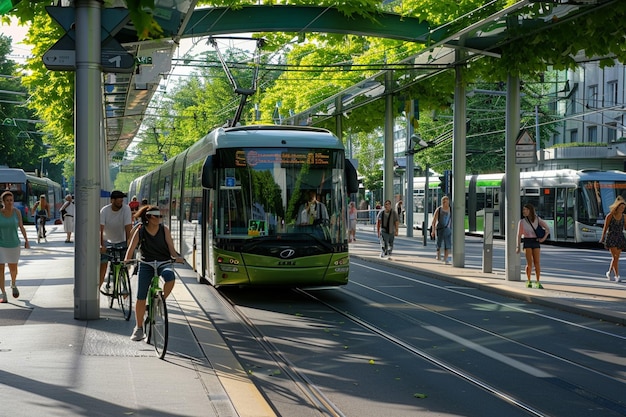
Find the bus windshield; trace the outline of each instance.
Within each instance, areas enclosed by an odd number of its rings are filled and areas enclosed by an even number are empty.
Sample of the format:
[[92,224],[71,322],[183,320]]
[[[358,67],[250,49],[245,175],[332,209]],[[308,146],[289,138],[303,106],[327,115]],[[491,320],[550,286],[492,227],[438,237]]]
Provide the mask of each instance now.
[[602,225],[606,216],[609,212],[609,208],[619,194],[626,198],[626,182],[604,181],[581,181],[581,188],[582,198],[579,199],[578,216],[579,220],[583,223],[591,225]]
[[268,237],[272,239],[306,237],[329,243],[341,243],[345,238],[345,216],[343,188],[344,158],[343,150],[335,149],[269,148],[236,148],[217,150],[218,171],[213,224],[213,232],[216,236],[249,239]]

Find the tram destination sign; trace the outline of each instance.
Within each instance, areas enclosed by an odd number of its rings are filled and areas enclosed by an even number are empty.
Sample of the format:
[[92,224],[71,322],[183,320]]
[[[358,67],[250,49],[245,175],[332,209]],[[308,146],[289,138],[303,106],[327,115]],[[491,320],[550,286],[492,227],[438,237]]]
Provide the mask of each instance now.
[[239,167],[271,165],[279,165],[283,167],[307,165],[312,166],[328,166],[330,163],[330,151],[323,149],[284,150],[272,149],[259,149],[241,150],[235,151],[234,160],[234,166]]

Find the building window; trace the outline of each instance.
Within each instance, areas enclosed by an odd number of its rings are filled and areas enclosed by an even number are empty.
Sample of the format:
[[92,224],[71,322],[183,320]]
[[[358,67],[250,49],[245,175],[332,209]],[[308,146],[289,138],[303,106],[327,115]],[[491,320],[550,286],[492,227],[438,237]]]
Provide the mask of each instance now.
[[598,143],[597,126],[589,126],[587,130],[587,142],[592,143]]
[[617,139],[617,123],[613,122],[611,123],[607,123],[607,143],[612,143],[616,141]]
[[586,104],[587,108],[597,108],[598,106],[598,85],[592,85],[588,87],[587,92],[587,97]]
[[605,106],[616,106],[618,103],[618,84],[617,80],[615,80],[607,82],[607,89],[605,97]]
[[572,129],[574,130],[570,130],[569,135],[569,141],[570,143],[574,143],[578,142],[578,133],[577,129]]

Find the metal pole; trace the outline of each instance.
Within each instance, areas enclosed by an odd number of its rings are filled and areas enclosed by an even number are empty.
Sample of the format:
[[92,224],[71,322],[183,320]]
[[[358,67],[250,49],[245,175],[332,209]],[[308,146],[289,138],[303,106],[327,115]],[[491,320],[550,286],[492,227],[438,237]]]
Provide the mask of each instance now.
[[[452,251],[452,263],[454,267],[464,267],[465,255],[465,183],[466,161],[466,97],[464,79],[464,64],[455,66],[455,84],[453,126],[453,149],[452,202],[452,230],[453,234]],[[462,62],[465,53],[459,50],[455,51],[457,62]]]
[[424,220],[423,231],[425,236],[423,245],[427,247],[427,242],[430,237],[428,229],[429,227],[429,171],[430,167],[428,163],[425,166],[425,179],[424,202]]
[[521,212],[520,189],[520,172],[516,165],[515,144],[520,128],[520,106],[519,77],[509,74],[507,81],[506,122],[506,139],[505,174],[506,178],[505,205],[506,209],[505,218],[505,228],[506,250],[505,266],[506,278],[509,281],[521,281],[521,261],[516,252],[517,238],[517,227]]
[[415,108],[414,107],[414,101],[410,100],[408,105],[407,124],[406,156],[406,170],[405,174],[406,180],[406,195],[404,199],[404,203],[406,227],[406,237],[414,237],[413,228],[413,194],[414,160],[414,154],[412,141],[412,137],[414,133],[413,120]]
[[393,180],[394,152],[393,144],[394,139],[393,132],[394,119],[393,114],[393,96],[392,92],[393,86],[393,71],[386,71],[386,87],[385,110],[384,133],[384,152],[383,189],[383,200],[381,203],[388,199],[393,202]]
[[99,201],[101,184],[100,169],[102,157],[100,149],[102,138],[100,127],[102,121],[101,70],[100,64],[101,46],[100,32],[101,24],[101,2],[96,0],[76,0],[75,5],[76,39],[75,105],[75,199],[77,207],[75,222],[75,270],[74,319],[85,320],[99,319],[100,315],[98,283],[99,279]]

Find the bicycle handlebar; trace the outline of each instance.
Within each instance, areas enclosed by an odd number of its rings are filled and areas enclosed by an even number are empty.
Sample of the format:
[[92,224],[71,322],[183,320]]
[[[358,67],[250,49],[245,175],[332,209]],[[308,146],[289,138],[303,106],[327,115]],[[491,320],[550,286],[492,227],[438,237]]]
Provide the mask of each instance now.
[[177,263],[176,259],[172,259],[161,261],[144,261],[140,259],[131,259],[133,260],[128,260],[124,261],[124,263],[129,264],[145,264],[151,266],[155,270],[164,265]]

